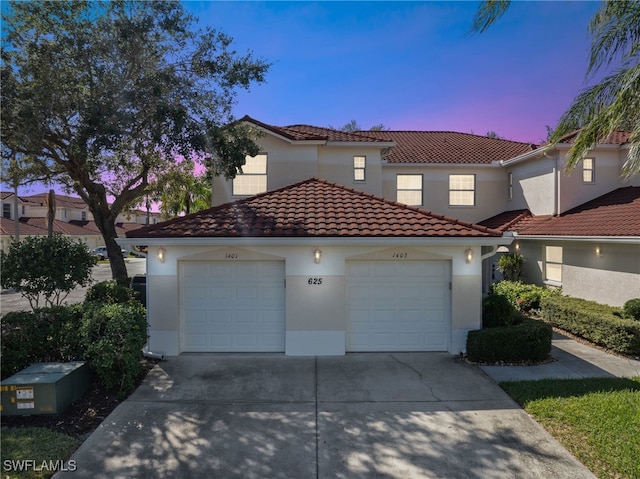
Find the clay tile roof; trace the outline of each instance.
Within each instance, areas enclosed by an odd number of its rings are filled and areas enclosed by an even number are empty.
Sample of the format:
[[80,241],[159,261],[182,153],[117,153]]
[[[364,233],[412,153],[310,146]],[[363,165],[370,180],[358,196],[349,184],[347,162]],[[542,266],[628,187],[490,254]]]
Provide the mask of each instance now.
[[[56,194],[55,198],[56,202],[56,207],[70,208],[75,209],[87,209],[88,207],[82,198]],[[21,196],[21,199],[26,202],[41,206],[46,206],[46,199],[49,193],[42,193],[28,196]]]
[[389,138],[397,144],[385,158],[388,163],[443,163],[466,164],[489,164],[494,161],[505,160],[512,158],[536,149],[536,145],[508,140],[492,138],[472,134],[444,131],[373,131],[366,134]]
[[11,196],[13,196],[14,193],[10,192],[0,192],[0,199],[3,200]]
[[[54,220],[53,231],[56,233],[73,236],[83,236],[102,235],[94,221],[72,221],[66,222],[58,220]],[[19,221],[19,232],[21,236],[35,236],[48,234],[48,222],[47,218],[41,217],[22,217]],[[0,234],[5,235],[13,235],[15,232],[15,225],[14,220],[4,218],[0,218]],[[124,236],[127,231],[131,231],[135,229],[139,229],[141,225],[134,223],[118,223],[116,226],[116,231],[119,236]]]
[[[628,143],[631,136],[631,131],[617,130],[612,133],[606,140],[601,142],[601,144],[613,144],[622,145]],[[570,133],[569,133],[561,138],[557,143],[574,143],[577,137],[581,130],[576,130]]]
[[289,186],[178,218],[146,227],[127,233],[128,238],[234,237],[490,237],[501,236],[500,232],[487,228],[390,201],[323,180],[312,178]]
[[[575,236],[596,237],[600,236],[613,237],[640,237],[640,188],[631,186],[617,189],[568,211],[558,216],[533,216],[525,214],[511,222],[507,228],[497,228],[503,231],[515,231],[521,236]],[[479,223],[485,226],[495,225],[494,217]]]
[[528,209],[516,210],[506,211],[478,223],[480,225],[503,232],[512,230],[513,226],[524,219],[532,216]]
[[387,142],[392,141],[388,138],[369,135],[368,132],[347,132],[328,128],[309,125],[276,126],[267,124],[254,119],[248,116],[245,116],[238,121],[250,122],[267,130],[282,136],[291,140],[315,140],[337,142]]

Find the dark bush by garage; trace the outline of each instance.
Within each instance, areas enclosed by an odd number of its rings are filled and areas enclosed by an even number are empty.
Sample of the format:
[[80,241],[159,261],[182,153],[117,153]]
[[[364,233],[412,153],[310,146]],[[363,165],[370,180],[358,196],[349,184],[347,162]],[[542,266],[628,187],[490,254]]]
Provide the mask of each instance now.
[[523,319],[521,324],[470,331],[467,335],[467,353],[469,360],[477,362],[495,362],[499,361],[512,362],[541,361],[549,356],[551,350],[552,330],[551,326],[543,322],[531,319]]

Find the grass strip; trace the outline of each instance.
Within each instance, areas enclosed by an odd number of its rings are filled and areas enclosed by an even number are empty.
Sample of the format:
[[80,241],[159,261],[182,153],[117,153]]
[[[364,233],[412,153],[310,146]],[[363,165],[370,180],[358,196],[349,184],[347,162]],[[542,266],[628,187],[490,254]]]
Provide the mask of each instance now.
[[628,379],[622,378],[601,378],[504,382],[499,385],[559,441],[569,451],[599,478],[619,478],[640,479],[640,403],[640,377]]
[[1,431],[0,446],[2,453],[2,479],[45,479],[50,477],[58,470],[64,467],[69,468],[68,457],[78,445],[79,441],[69,436],[43,428],[9,428],[3,427]]

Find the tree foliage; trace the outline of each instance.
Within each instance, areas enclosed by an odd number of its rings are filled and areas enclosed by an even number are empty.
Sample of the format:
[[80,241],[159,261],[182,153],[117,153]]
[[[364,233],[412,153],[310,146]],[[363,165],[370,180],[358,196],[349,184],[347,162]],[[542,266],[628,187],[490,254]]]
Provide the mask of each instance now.
[[160,209],[162,216],[166,219],[184,214],[189,214],[211,207],[212,193],[211,183],[205,174],[196,174],[192,164],[176,164],[154,185],[155,193],[153,200],[160,202]]
[[[355,120],[352,120],[341,127],[337,128],[329,124],[329,128],[333,129],[347,132],[364,131],[360,124]],[[388,130],[383,123],[379,123],[370,127],[368,131],[383,131]]]
[[239,54],[232,48],[232,38],[213,29],[196,30],[195,21],[178,2],[100,1],[63,0],[52,2],[13,2],[3,10],[3,43],[1,71],[3,116],[1,120],[2,144],[31,163],[46,168],[51,178],[75,192],[87,203],[107,246],[114,278],[127,276],[124,260],[116,241],[115,221],[118,215],[150,192],[150,184],[158,181],[178,158],[185,162],[205,164],[212,172],[232,179],[243,164],[246,155],[258,153],[251,130],[240,125],[226,126],[233,122],[231,111],[238,89],[249,89],[252,84],[262,82],[270,64],[253,57],[252,53]]
[[41,298],[47,307],[60,305],[72,290],[78,286],[87,286],[91,281],[92,268],[96,263],[96,259],[81,242],[75,242],[61,235],[55,235],[51,237],[27,237],[19,242],[13,241],[10,245],[8,253],[0,252],[0,261],[2,272],[0,282],[3,288],[13,288],[27,298],[32,308],[39,308]]
[[[590,59],[586,74],[587,78],[593,77],[596,73],[606,70],[607,76],[601,81],[581,92],[562,116],[550,139],[552,143],[557,143],[568,133],[572,132],[578,124],[581,128],[567,155],[567,169],[573,169],[597,144],[606,142],[617,129],[630,131],[628,156],[622,171],[627,177],[640,173],[640,0],[621,1],[613,0],[604,0],[589,24],[588,30],[591,36]],[[483,32],[506,12],[511,0],[487,0],[482,3],[475,15],[472,31]]]

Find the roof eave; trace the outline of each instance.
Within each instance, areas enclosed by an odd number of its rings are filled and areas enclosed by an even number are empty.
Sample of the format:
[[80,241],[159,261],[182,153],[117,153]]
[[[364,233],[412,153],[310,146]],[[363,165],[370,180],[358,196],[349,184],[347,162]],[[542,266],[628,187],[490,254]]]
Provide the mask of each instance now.
[[498,160],[495,164],[502,166],[510,166],[530,159],[535,158],[549,151],[554,149],[554,145],[549,144],[540,147],[536,149],[507,160]]
[[567,241],[590,242],[596,241],[600,242],[615,243],[640,244],[640,236],[582,236],[560,235],[533,235],[519,234],[515,233],[515,239],[532,240],[544,240]]
[[124,246],[140,245],[155,246],[166,246],[170,245],[183,246],[195,246],[208,245],[212,246],[235,245],[253,246],[298,245],[317,245],[352,246],[356,245],[389,246],[463,246],[478,245],[482,246],[507,245],[514,240],[513,236],[504,235],[502,236],[476,236],[454,237],[209,237],[187,238],[183,237],[163,238],[116,238],[117,243]]

